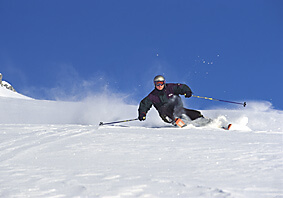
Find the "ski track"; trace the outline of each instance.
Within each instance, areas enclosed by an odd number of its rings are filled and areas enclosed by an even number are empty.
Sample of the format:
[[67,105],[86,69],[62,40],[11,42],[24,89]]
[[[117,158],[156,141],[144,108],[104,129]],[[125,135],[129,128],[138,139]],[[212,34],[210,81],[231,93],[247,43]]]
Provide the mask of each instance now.
[[0,197],[112,197],[234,197],[283,197],[282,152],[282,132],[270,133],[263,133],[259,131],[239,131],[235,130],[229,131],[213,128],[192,128],[182,129],[170,127],[160,128],[107,126],[97,128],[96,126],[88,125],[8,124],[0,124],[0,133],[1,137],[0,148]]

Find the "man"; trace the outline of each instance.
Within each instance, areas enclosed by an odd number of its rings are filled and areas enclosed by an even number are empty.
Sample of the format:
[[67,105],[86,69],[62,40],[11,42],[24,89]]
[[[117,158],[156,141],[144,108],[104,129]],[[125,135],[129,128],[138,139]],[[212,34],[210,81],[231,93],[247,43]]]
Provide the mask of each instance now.
[[[139,115],[138,119],[141,121],[145,121],[147,113],[153,105],[157,110],[160,116],[164,122],[171,123],[178,126],[183,127],[185,124],[181,119],[195,120],[199,118],[203,118],[203,115],[198,111],[184,108],[182,102],[180,95],[184,95],[187,99],[192,96],[192,91],[187,85],[178,83],[178,84],[170,83],[166,83],[165,78],[161,75],[159,75],[154,78],[154,82],[155,88],[150,94],[141,101],[139,107],[138,111]],[[181,121],[181,123],[178,122]]]

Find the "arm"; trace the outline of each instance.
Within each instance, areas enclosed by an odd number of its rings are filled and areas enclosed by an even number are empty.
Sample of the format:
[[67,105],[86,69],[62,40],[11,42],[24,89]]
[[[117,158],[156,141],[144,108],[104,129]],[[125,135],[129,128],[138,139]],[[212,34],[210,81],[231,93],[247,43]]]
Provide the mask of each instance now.
[[174,93],[176,94],[185,95],[185,97],[191,97],[192,93],[191,89],[185,84],[179,84],[178,82],[174,88]]
[[144,98],[140,103],[138,111],[139,115],[139,120],[141,121],[146,119],[146,115],[148,111],[149,111],[152,106],[153,103],[152,102],[149,98],[148,96]]

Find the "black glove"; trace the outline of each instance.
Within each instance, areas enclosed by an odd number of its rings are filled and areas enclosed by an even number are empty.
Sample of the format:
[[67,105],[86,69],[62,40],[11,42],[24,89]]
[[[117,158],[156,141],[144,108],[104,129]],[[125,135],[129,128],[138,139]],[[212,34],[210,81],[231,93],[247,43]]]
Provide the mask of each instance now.
[[147,120],[146,119],[146,113],[142,112],[138,115],[140,116],[137,118],[141,121]]
[[187,92],[183,95],[187,98],[188,98],[192,96],[192,92]]

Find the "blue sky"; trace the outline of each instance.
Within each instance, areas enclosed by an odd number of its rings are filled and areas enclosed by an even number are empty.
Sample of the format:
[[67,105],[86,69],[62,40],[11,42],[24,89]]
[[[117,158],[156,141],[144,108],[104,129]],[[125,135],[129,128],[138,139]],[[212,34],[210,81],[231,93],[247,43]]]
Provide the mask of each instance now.
[[[164,74],[168,82],[179,82],[188,84],[196,95],[213,97],[220,99],[236,101],[270,101],[276,109],[283,109],[283,79],[283,30],[283,0],[239,0],[235,1],[219,0],[145,0],[141,1],[129,0],[94,0],[90,1],[58,0],[0,0],[0,71],[4,76],[4,80],[8,81],[20,92],[38,99],[70,98],[74,95],[81,95],[85,92],[100,93],[106,89],[110,92],[127,94],[131,100],[138,102],[153,89],[152,78],[158,74]],[[192,108],[208,108],[219,103],[198,99],[190,99],[188,105]]]

